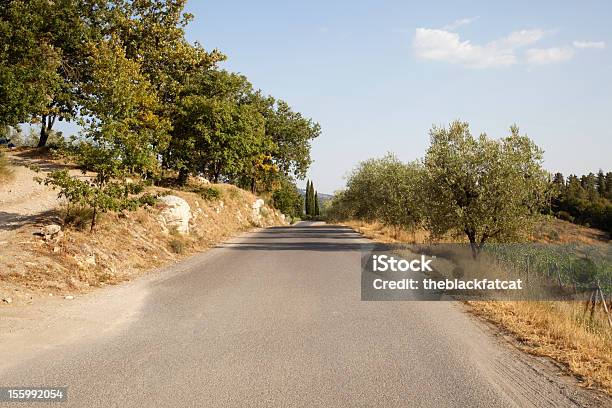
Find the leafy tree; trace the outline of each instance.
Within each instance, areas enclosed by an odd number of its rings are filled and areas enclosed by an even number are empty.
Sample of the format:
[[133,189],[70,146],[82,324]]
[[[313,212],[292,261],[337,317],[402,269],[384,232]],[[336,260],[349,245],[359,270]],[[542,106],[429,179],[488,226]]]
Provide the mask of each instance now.
[[302,213],[304,204],[304,200],[293,182],[287,178],[283,178],[278,189],[273,192],[272,198],[274,207],[281,211],[284,214],[293,218],[297,218],[302,216]]
[[19,1],[13,0],[7,2],[0,7],[0,126],[13,125],[29,120],[33,113],[44,110],[54,94],[59,88],[60,78],[57,71],[60,65],[60,52],[54,47],[52,39],[46,30],[47,17],[45,11],[49,9],[49,2],[44,0]]
[[584,175],[579,178],[574,174],[569,177],[566,185],[552,201],[552,211],[558,217],[573,222],[597,228],[610,232],[612,231],[612,204],[606,195],[607,185],[606,177],[601,169],[596,176],[592,174]]
[[174,113],[174,107],[192,76],[212,68],[226,57],[216,49],[208,53],[199,43],[191,44],[185,39],[185,28],[193,19],[193,14],[183,12],[188,0],[137,0],[137,1],[120,1],[120,11],[115,18],[115,33],[120,39],[126,50],[126,57],[137,62],[141,67],[142,72],[157,92],[158,99],[162,102],[160,108],[163,112],[162,116],[172,119]]
[[91,81],[89,65],[84,57],[87,53],[86,47],[90,44],[100,41],[108,33],[107,29],[112,26],[112,22],[104,12],[115,7],[96,0],[58,0],[52,2],[46,1],[44,6],[32,11],[41,16],[44,22],[42,29],[50,40],[52,46],[60,54],[60,62],[55,73],[60,78],[58,84],[53,93],[49,95],[48,102],[45,107],[37,111],[32,112],[32,121],[41,125],[40,136],[38,147],[44,147],[53,127],[58,120],[75,120],[79,112],[79,108],[82,102],[83,93],[82,84]]
[[528,137],[519,135],[518,126],[511,126],[511,136],[498,140],[489,139],[485,134],[475,139],[470,133],[468,123],[454,121],[448,129],[434,127],[431,131],[431,144],[424,159],[425,173],[425,189],[427,196],[427,225],[434,234],[441,235],[449,231],[460,231],[468,237],[474,258],[478,255],[485,243],[490,240],[506,241],[516,239],[530,227],[535,217],[547,200],[546,194],[549,175],[542,169],[542,152]]
[[114,39],[99,43],[87,45],[89,56],[86,60],[91,69],[92,81],[84,86],[83,91],[86,96],[82,108],[86,118],[81,122],[84,129],[84,139],[71,151],[84,173],[94,172],[94,177],[71,177],[67,171],[57,171],[50,174],[43,182],[60,189],[60,196],[67,198],[70,203],[88,206],[93,211],[91,231],[95,226],[98,213],[135,208],[140,202],[130,195],[140,192],[141,186],[127,181],[126,176],[135,174],[145,178],[157,172],[159,164],[157,160],[157,149],[161,146],[169,127],[167,121],[156,116],[154,112],[158,102],[147,81],[140,73],[140,65],[127,59],[123,49]]
[[170,148],[167,153],[166,164],[179,171],[179,183],[184,183],[189,173],[201,173],[207,175],[216,182],[223,176],[231,178],[250,172],[262,153],[269,149],[269,140],[265,139],[264,119],[255,106],[249,103],[248,95],[252,92],[251,84],[242,76],[224,71],[211,70],[203,73],[198,78],[193,80],[189,88],[181,99],[178,110],[179,114],[174,126]]
[[[397,230],[404,229],[414,229],[422,220],[422,206],[420,192],[421,167],[417,162],[404,164],[393,155],[389,154],[381,158],[368,160],[360,163],[354,171],[348,177],[346,190],[339,197],[335,197],[330,207],[330,213],[336,216],[342,215],[371,221],[378,221]],[[347,213],[346,208],[352,208]]]
[[271,96],[262,101],[259,93],[255,96],[261,99],[258,104],[265,119],[265,128],[266,136],[272,141],[273,146],[270,152],[274,162],[278,167],[279,171],[288,176],[293,176],[302,179],[311,163],[310,151],[311,141],[320,135],[320,125],[304,117],[299,113],[293,111],[287,103],[281,100],[275,101]]
[[606,181],[605,176],[602,170],[601,169],[598,171],[596,183],[597,187],[597,190],[599,197],[605,197],[606,193]]

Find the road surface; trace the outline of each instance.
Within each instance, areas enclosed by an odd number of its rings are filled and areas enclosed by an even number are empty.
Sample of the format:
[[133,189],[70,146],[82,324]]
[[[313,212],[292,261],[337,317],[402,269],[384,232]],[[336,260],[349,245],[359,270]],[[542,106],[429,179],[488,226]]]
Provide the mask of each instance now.
[[251,233],[137,281],[77,299],[49,301],[47,306],[23,312],[0,310],[3,333],[0,337],[0,386],[68,386],[68,399],[60,407],[251,407],[264,406],[345,407],[474,407],[577,406],[584,403],[583,392],[546,365],[513,349],[454,302],[360,302],[360,249],[367,241],[348,228],[304,223],[297,227],[271,228]]

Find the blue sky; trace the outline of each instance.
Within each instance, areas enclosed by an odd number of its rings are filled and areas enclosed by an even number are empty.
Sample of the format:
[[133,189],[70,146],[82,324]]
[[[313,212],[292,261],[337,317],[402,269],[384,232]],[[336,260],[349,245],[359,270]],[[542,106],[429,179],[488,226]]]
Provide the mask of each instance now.
[[309,173],[319,191],[330,193],[344,185],[343,177],[358,161],[392,151],[405,161],[423,156],[429,142],[428,129],[434,124],[446,124],[457,118],[469,121],[475,134],[484,132],[493,137],[506,136],[510,125],[516,122],[545,152],[546,168],[566,173],[611,170],[612,130],[608,119],[612,117],[612,3],[604,1],[519,1],[496,2],[320,1],[296,2],[284,1],[204,2],[191,0],[187,9],[196,16],[187,31],[189,40],[200,42],[207,49],[218,48],[229,57],[223,67],[246,75],[256,87],[288,102],[297,110],[319,122],[323,132],[313,145],[312,155],[315,161]]

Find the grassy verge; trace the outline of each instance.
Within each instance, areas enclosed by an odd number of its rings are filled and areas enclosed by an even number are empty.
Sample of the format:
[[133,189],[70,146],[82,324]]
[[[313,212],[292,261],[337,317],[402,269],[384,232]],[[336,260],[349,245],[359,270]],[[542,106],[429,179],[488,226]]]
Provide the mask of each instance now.
[[583,380],[585,386],[600,388],[612,396],[612,330],[608,327],[603,314],[599,310],[592,320],[584,312],[584,304],[577,302],[542,302],[528,301],[512,302],[473,301],[467,302],[471,312],[499,326],[516,339],[520,349],[531,354],[549,357],[562,364],[568,371]]
[[[597,310],[591,318],[590,313],[585,313],[585,304],[581,302],[525,301],[465,301],[471,313],[496,325],[507,334],[511,335],[522,350],[531,354],[548,357],[562,364],[568,372],[582,380],[585,386],[598,388],[612,396],[612,331],[602,310]],[[578,241],[595,245],[610,245],[605,236],[586,228],[573,225],[556,220],[542,226],[544,239],[533,238],[540,242],[551,242],[551,235],[558,242]],[[429,235],[426,231],[409,232],[396,230],[377,223],[367,223],[360,221],[350,221],[345,223],[369,238],[379,242],[387,242],[422,243],[428,241]]]

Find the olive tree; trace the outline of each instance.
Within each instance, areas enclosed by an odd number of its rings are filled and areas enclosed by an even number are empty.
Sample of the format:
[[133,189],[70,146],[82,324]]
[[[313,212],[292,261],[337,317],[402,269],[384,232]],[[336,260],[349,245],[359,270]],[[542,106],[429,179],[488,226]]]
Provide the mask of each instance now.
[[[351,203],[353,217],[371,221],[378,221],[398,229],[412,229],[422,220],[422,204],[418,192],[420,181],[421,166],[415,162],[406,164],[402,162],[393,155],[389,154],[382,158],[372,159],[362,162],[348,177],[346,190],[342,193],[342,200],[346,201]],[[339,201],[335,199],[334,205],[341,205]]]
[[549,175],[542,167],[543,153],[527,136],[520,136],[517,125],[510,128],[510,136],[497,140],[490,139],[484,134],[476,138],[471,135],[468,123],[456,121],[447,128],[434,127],[430,132],[431,145],[424,159],[424,170],[423,189],[427,204],[427,224],[431,232],[438,236],[450,232],[459,232],[466,235],[470,243],[473,257],[477,257],[486,241],[514,241],[530,229],[540,209],[547,202]]

